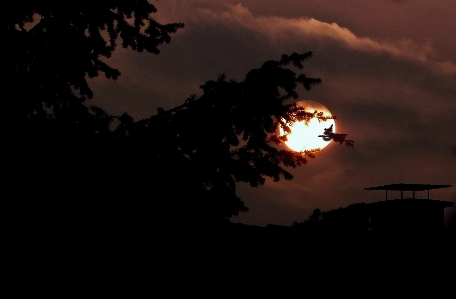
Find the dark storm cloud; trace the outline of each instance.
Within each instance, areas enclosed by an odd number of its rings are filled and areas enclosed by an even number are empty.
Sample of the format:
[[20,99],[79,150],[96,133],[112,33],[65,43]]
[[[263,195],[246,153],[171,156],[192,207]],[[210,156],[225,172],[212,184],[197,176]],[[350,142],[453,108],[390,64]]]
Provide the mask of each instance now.
[[[194,0],[157,2],[159,21],[184,22],[186,26],[174,35],[170,44],[162,46],[159,56],[116,51],[111,61],[123,72],[117,82],[111,83],[99,77],[93,83],[95,94],[94,102],[118,113],[128,110],[136,119],[153,115],[158,107],[168,109],[183,103],[190,94],[200,94],[199,85],[225,72],[228,79],[243,80],[246,72],[261,65],[265,60],[278,59],[284,53],[313,51],[315,56],[305,63],[305,75],[322,78],[322,84],[309,91],[299,89],[300,99],[310,99],[323,103],[338,118],[336,122],[338,130],[355,140],[355,148],[349,148],[333,143],[299,169],[292,170],[294,180],[277,183],[268,180],[264,187],[254,188],[240,184],[237,191],[251,210],[233,220],[262,225],[273,223],[290,225],[293,220],[304,220],[316,207],[327,210],[357,202],[381,200],[384,195],[362,189],[368,186],[400,182],[434,183],[456,185],[456,171],[450,149],[454,141],[456,106],[456,39],[448,37],[446,27],[456,25],[451,9],[455,6],[446,0],[435,1],[449,6],[445,9],[419,0],[420,5],[403,4],[381,1],[368,5],[363,1],[283,1],[253,1],[227,2]],[[449,188],[436,191],[437,199],[454,200],[454,191]],[[426,10],[440,12],[438,17],[427,14]],[[435,28],[428,28],[424,21]]]

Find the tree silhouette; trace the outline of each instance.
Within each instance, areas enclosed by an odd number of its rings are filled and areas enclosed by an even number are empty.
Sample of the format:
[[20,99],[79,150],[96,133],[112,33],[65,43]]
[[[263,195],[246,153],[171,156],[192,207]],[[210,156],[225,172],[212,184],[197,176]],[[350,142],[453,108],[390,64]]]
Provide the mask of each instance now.
[[[146,0],[128,1],[97,1],[93,2],[68,0],[62,1],[41,0],[9,3],[8,12],[1,22],[1,29],[8,46],[4,48],[5,59],[0,62],[3,72],[7,74],[0,83],[4,93],[9,95],[8,100],[3,102],[3,117],[7,125],[5,140],[9,145],[9,153],[16,157],[22,168],[32,169],[45,168],[51,161],[46,161],[46,166],[40,164],[34,165],[40,160],[49,160],[58,161],[70,155],[84,156],[84,150],[78,152],[74,150],[69,154],[64,153],[73,148],[85,148],[82,142],[97,139],[102,135],[110,134],[109,128],[112,118],[99,107],[85,105],[85,101],[93,96],[87,80],[103,73],[107,78],[116,79],[121,72],[105,63],[120,42],[122,47],[159,54],[158,45],[170,42],[170,34],[183,27],[182,23],[160,24],[151,17],[157,9]],[[126,115],[119,120],[129,120]]]
[[87,78],[92,78],[104,73],[107,78],[117,79],[121,72],[109,66],[103,59],[109,58],[120,40],[122,47],[141,52],[159,53],[158,45],[170,42],[170,34],[184,26],[180,23],[161,24],[152,19],[152,13],[156,12],[156,8],[146,0],[126,1],[121,0],[88,2],[71,0],[61,1],[39,0],[41,1],[23,1],[10,3],[8,13],[2,20],[2,35],[8,42],[5,55],[7,59],[2,60],[1,67],[10,75],[3,79],[3,87],[13,92],[7,111],[13,116],[21,118],[53,113],[79,103],[87,98],[91,98],[93,94],[87,82]]
[[291,69],[302,70],[304,61],[312,57],[312,52],[285,54],[278,60],[271,60],[247,73],[244,81],[227,80],[224,74],[201,85],[202,93],[200,97],[192,95],[182,105],[166,111],[160,108],[158,113],[146,119],[135,121],[126,113],[120,116],[109,115],[99,107],[86,105],[85,100],[93,96],[87,80],[103,72],[107,78],[116,79],[121,73],[105,63],[120,40],[123,47],[159,54],[158,46],[171,40],[169,35],[184,25],[180,23],[162,25],[150,18],[156,7],[146,1],[116,1],[92,3],[69,1],[28,1],[12,5],[11,12],[2,22],[2,30],[9,43],[7,50],[8,59],[2,61],[2,69],[10,75],[2,81],[2,89],[13,95],[5,104],[7,156],[12,163],[6,168],[8,189],[15,198],[25,198],[31,215],[40,210],[53,219],[59,214],[63,222],[71,214],[111,222],[132,222],[144,224],[154,221],[167,224],[227,222],[233,216],[248,210],[236,193],[236,182],[247,182],[253,187],[263,185],[267,177],[277,181],[294,177],[284,168],[302,165],[315,156],[315,151],[294,152],[278,147],[287,138],[278,134],[278,126],[282,126],[286,132],[290,132],[289,123],[315,117],[322,121],[327,119],[321,112],[307,112],[293,101],[298,98],[297,87],[302,86],[307,90],[322,81]]
[[[161,24],[152,19],[156,9],[148,0],[122,1],[66,1],[36,0],[9,2],[8,9],[1,21],[0,29],[6,44],[3,48],[4,59],[0,62],[4,75],[1,81],[2,91],[9,96],[3,103],[2,118],[5,124],[3,138],[6,161],[4,171],[6,175],[4,192],[8,195],[7,205],[26,219],[45,212],[47,216],[76,211],[87,210],[97,214],[100,210],[95,203],[103,198],[107,201],[116,190],[115,184],[123,170],[112,151],[114,136],[111,128],[113,120],[117,119],[121,126],[133,120],[127,114],[117,117],[109,115],[99,107],[86,105],[85,101],[93,96],[87,80],[103,73],[107,78],[116,79],[121,73],[106,62],[119,44],[125,48],[158,54],[160,45],[170,42],[171,34],[185,25],[179,23]],[[55,211],[75,205],[74,201],[83,202],[79,206],[60,212]]]
[[316,208],[308,218],[308,219],[301,222],[295,221],[293,222],[291,227],[298,230],[307,232],[308,233],[313,233],[317,232],[318,233],[322,232],[323,226],[323,217],[324,215],[319,208]]
[[123,128],[122,135],[128,135],[129,144],[142,144],[133,152],[143,151],[154,169],[150,183],[178,202],[180,206],[185,206],[184,212],[194,211],[192,218],[225,221],[239,213],[247,210],[240,198],[236,195],[236,182],[247,182],[253,187],[264,185],[267,176],[276,181],[282,178],[289,180],[293,176],[284,167],[296,167],[307,162],[307,158],[316,156],[314,151],[307,151],[300,153],[283,149],[277,146],[285,140],[277,134],[279,125],[286,126],[291,122],[298,120],[310,120],[313,116],[323,120],[327,119],[322,114],[305,112],[303,107],[297,107],[295,103],[286,102],[297,98],[296,88],[300,83],[307,89],[321,81],[296,73],[289,68],[290,63],[302,69],[302,62],[312,56],[311,52],[300,54],[283,55],[279,61],[267,61],[260,68],[250,71],[242,82],[227,80],[223,74],[216,80],[211,80],[200,86],[204,93],[199,98],[195,96],[188,98],[184,104],[168,111],[161,111],[156,115]]

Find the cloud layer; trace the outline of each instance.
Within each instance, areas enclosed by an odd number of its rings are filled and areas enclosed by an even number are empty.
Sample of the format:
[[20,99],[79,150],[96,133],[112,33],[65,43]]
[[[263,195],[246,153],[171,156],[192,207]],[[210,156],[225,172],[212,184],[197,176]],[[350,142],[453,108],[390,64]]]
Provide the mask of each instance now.
[[[445,0],[433,2],[432,8],[425,1],[418,1],[421,6],[403,1],[378,1],[375,8],[378,14],[358,0],[341,1],[216,1],[188,0],[157,2],[157,20],[164,22],[184,22],[186,27],[175,34],[170,44],[161,47],[162,52],[158,56],[133,53],[123,50],[116,51],[111,61],[123,73],[117,81],[112,83],[99,77],[92,82],[95,94],[94,102],[114,113],[128,112],[138,119],[154,114],[158,107],[171,108],[180,104],[191,94],[200,94],[199,85],[224,73],[231,79],[242,80],[248,71],[259,66],[266,60],[277,59],[285,53],[313,51],[314,57],[305,64],[304,72],[309,76],[322,78],[322,84],[309,91],[299,90],[301,99],[309,99],[322,103],[338,117],[337,127],[356,141],[353,149],[333,143],[302,168],[292,170],[295,180],[279,183],[267,182],[265,186],[253,189],[241,184],[238,189],[250,211],[233,220],[262,226],[271,223],[290,225],[294,220],[304,220],[316,207],[327,210],[357,202],[369,202],[383,199],[382,195],[362,188],[369,186],[400,182],[449,184],[455,187],[436,191],[434,195],[443,200],[455,200],[456,173],[452,149],[456,142],[454,117],[456,113],[456,54],[449,49],[456,44],[446,27],[455,25],[456,6]],[[442,24],[438,30],[420,29],[424,15],[428,24]],[[438,11],[439,15],[426,15],[426,10]],[[383,19],[385,12],[392,18],[388,23]],[[447,9],[436,8],[438,3],[447,5]]]

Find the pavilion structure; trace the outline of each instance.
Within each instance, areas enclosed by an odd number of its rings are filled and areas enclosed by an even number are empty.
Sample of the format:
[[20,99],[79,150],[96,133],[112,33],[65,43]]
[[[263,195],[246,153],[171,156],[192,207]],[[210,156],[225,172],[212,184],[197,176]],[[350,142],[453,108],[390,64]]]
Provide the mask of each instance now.
[[[369,187],[363,188],[366,190],[381,190],[385,191],[385,200],[367,204],[366,211],[370,219],[370,229],[373,231],[404,232],[435,233],[443,231],[444,225],[444,209],[453,206],[454,202],[430,199],[430,190],[452,187],[449,185],[411,184],[399,183],[379,186]],[[388,191],[400,191],[400,198],[392,199],[388,199]],[[426,191],[428,195],[424,198],[416,198],[415,193],[420,191]],[[412,197],[404,197],[404,192],[412,192]]]

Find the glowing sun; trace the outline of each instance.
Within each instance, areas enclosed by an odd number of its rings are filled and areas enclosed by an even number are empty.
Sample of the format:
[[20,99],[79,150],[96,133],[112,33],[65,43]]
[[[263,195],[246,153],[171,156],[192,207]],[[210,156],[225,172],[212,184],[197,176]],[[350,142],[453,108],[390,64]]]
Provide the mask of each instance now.
[[[300,152],[301,151],[318,149],[322,149],[328,145],[332,140],[326,141],[322,138],[317,136],[323,134],[325,128],[329,128],[332,124],[333,133],[336,133],[336,127],[334,119],[329,119],[325,121],[320,121],[316,118],[312,118],[306,125],[305,122],[296,122],[290,125],[291,132],[287,136],[287,140],[285,143],[291,150]],[[329,110],[323,105],[315,101],[306,100],[297,102],[297,105],[305,108],[305,111],[312,112],[316,110],[319,112],[323,112],[323,116],[332,116]],[[285,134],[281,126],[280,129],[279,127],[281,137]]]

